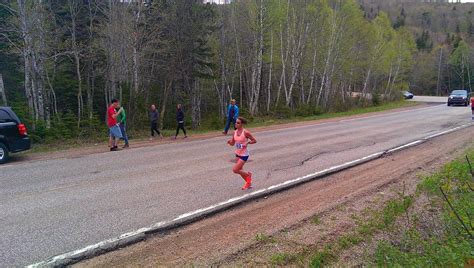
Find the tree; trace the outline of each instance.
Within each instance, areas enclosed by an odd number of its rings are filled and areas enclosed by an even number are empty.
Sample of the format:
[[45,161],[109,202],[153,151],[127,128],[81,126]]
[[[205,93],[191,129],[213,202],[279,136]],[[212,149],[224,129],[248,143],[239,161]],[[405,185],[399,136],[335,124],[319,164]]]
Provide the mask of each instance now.
[[2,100],[4,106],[7,106],[8,105],[6,95],[4,86],[3,77],[1,73],[0,74],[0,96]]
[[461,88],[465,89],[469,88],[469,91],[472,92],[471,77],[471,71],[472,69],[470,59],[471,49],[467,43],[463,40],[461,40],[458,45],[455,49],[451,54],[449,59],[449,63],[451,66],[453,71],[455,72],[459,79],[456,84]]

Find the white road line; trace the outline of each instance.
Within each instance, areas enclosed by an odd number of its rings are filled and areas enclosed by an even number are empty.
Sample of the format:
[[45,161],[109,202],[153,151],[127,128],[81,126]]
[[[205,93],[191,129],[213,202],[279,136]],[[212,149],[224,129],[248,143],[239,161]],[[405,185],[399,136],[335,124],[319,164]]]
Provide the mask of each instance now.
[[409,147],[414,146],[421,143],[425,141],[426,140],[416,140],[418,141],[411,142],[407,144],[391,149],[386,152],[388,153],[392,153],[397,151],[402,150]]
[[37,267],[52,266],[59,261],[74,257],[86,252],[102,248],[106,245],[116,243],[122,240],[136,236],[143,235],[148,232],[155,231],[160,227],[167,226],[185,219],[190,219],[194,216],[208,212],[212,212],[214,209],[223,208],[250,197],[255,196],[267,192],[271,193],[273,189],[278,189],[287,185],[297,184],[306,180],[347,168],[369,161],[371,159],[375,159],[387,153],[395,152],[401,150],[417,145],[425,141],[472,125],[472,123],[470,123],[425,137],[425,138],[408,143],[389,150],[379,152],[351,161],[338,165],[327,168],[323,170],[293,179],[252,192],[241,196],[235,197],[208,207],[189,212],[178,216],[172,220],[159,222],[147,227],[123,234],[115,238],[105,240],[95,244],[87,246],[83,248],[53,257],[47,260],[26,266],[32,268]]
[[460,129],[465,127],[471,124],[466,124],[455,128],[444,131],[439,133],[433,134],[425,138],[425,139],[429,139],[443,135],[448,133],[453,132]]
[[194,216],[202,213],[209,212],[217,208],[223,207],[256,195],[290,184],[294,184],[314,176],[316,176],[340,169],[345,167],[350,166],[367,159],[373,157],[381,156],[384,152],[379,152],[377,153],[335,166],[313,173],[277,184],[272,186],[249,193],[244,195],[232,198],[214,205],[183,214],[169,221],[165,221],[159,222],[148,227],[142,228],[135,231],[123,234],[116,238],[108,239],[92,245],[87,246],[81,249],[73,251],[60,255],[54,257],[49,260],[26,266],[30,268],[37,267],[49,266],[60,260],[63,260],[94,249],[98,249],[108,244],[115,243],[123,239],[128,238],[149,232],[162,226],[171,224],[180,220]]

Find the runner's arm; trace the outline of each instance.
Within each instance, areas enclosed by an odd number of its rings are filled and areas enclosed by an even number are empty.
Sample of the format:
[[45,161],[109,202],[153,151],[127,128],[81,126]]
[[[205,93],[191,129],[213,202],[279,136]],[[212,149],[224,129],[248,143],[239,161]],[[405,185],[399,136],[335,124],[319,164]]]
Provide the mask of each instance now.
[[247,143],[249,144],[253,144],[257,143],[257,141],[249,131],[245,131],[245,136],[249,139],[251,140]]
[[235,145],[235,141],[233,135],[232,138],[226,142],[231,146],[234,146]]

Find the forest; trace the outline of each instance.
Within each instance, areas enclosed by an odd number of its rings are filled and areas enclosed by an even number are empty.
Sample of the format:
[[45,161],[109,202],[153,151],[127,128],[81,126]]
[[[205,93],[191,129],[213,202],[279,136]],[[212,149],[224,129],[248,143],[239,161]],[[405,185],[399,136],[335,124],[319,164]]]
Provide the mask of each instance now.
[[95,135],[106,136],[105,109],[113,98],[119,98],[127,112],[128,129],[143,129],[148,127],[148,112],[151,104],[156,104],[160,113],[160,128],[175,128],[175,104],[182,103],[186,117],[186,125],[194,129],[220,127],[225,117],[225,111],[230,99],[236,99],[243,115],[251,119],[258,116],[281,117],[294,115],[307,116],[333,111],[346,111],[355,107],[364,107],[400,99],[402,90],[410,90],[417,94],[445,95],[452,89],[463,88],[472,91],[474,28],[474,4],[420,3],[416,1],[332,0],[237,0],[218,5],[195,0],[0,0],[0,105],[12,106],[29,127],[35,142],[49,142],[61,139],[87,139]]

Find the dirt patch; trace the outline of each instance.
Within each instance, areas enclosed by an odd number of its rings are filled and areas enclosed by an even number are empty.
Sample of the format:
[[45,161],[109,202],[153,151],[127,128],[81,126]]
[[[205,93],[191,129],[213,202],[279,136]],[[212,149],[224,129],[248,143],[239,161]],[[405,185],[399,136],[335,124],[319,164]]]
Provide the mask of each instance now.
[[473,142],[472,127],[437,138],[417,146],[319,180],[313,181],[287,191],[272,195],[267,198],[254,201],[178,229],[153,236],[142,242],[75,265],[79,267],[125,266],[149,266],[164,265],[168,266],[187,265],[243,265],[247,266],[266,265],[283,253],[296,253],[319,248],[332,241],[355,226],[355,220],[369,208],[375,208],[394,196],[401,188],[408,193],[413,191],[420,179],[419,175],[433,172],[443,164],[455,158]]
[[[18,164],[23,163],[26,161],[37,161],[66,158],[78,158],[92,154],[107,152],[108,150],[106,137],[104,137],[104,142],[93,145],[86,145],[75,148],[50,152],[36,152],[32,153],[28,152],[11,155],[12,157],[10,164]],[[378,112],[369,113],[350,116],[346,116],[334,118],[289,123],[277,124],[269,126],[250,128],[253,132],[257,132],[295,127],[302,126],[319,124],[331,122],[336,122],[341,120],[350,119],[362,118],[377,115],[403,111],[422,108],[430,105],[428,104],[420,104],[418,105],[399,108]],[[162,139],[156,138],[152,141],[145,139],[130,140],[130,148],[125,150],[132,150],[138,148],[153,146],[172,143],[185,142],[208,139],[222,136],[221,131],[215,131],[213,132],[193,135],[186,139],[180,137],[176,140],[171,137],[167,137]]]

